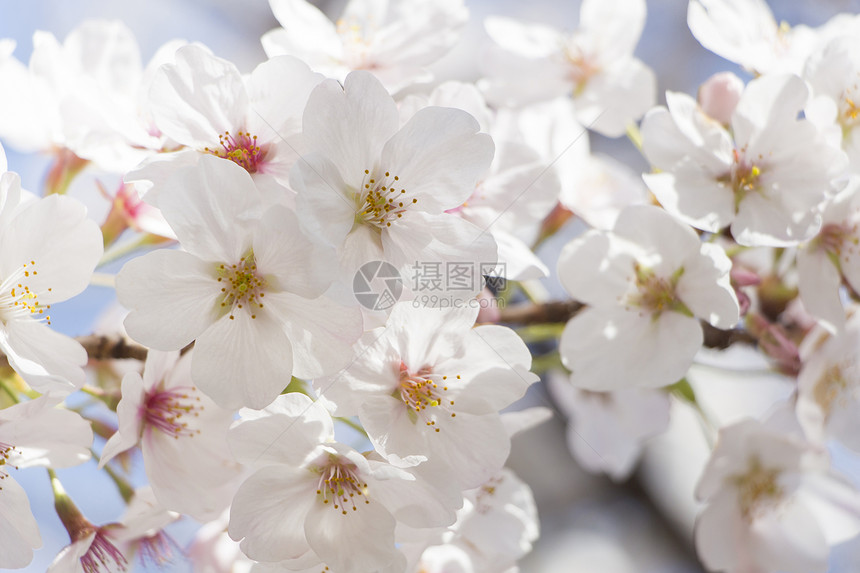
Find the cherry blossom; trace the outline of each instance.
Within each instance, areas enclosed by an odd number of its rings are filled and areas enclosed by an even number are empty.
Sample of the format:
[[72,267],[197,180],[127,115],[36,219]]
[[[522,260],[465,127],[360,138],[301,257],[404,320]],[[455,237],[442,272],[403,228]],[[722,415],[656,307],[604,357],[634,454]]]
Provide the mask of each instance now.
[[133,371],[125,375],[122,382],[122,398],[117,407],[119,430],[105,444],[100,463],[100,468],[115,456],[139,443],[148,477],[155,496],[163,506],[204,521],[215,518],[228,506],[238,484],[239,468],[224,447],[228,427],[233,420],[233,412],[218,407],[195,387],[191,379],[191,352],[180,359],[178,352],[166,352],[149,351],[142,377]]
[[592,231],[566,245],[559,259],[559,278],[572,297],[589,306],[568,322],[559,343],[562,361],[572,373],[571,381],[576,387],[598,391],[609,391],[632,386],[663,386],[678,381],[689,367],[703,339],[699,318],[719,328],[729,328],[738,321],[739,309],[737,299],[729,283],[730,261],[719,246],[700,242],[695,232],[654,206],[632,206],[622,211],[612,232]]
[[78,157],[95,162],[100,168],[113,172],[125,172],[162,147],[165,141],[152,124],[144,100],[151,75],[160,64],[169,60],[180,43],[170,42],[164,45],[144,68],[137,42],[128,27],[120,21],[88,20],[70,32],[61,44],[50,32],[38,31],[34,36],[29,66],[25,66],[9,54],[0,58],[0,78],[17,86],[15,90],[4,90],[0,97],[0,136],[16,149],[48,151],[63,147],[71,149]]
[[721,429],[716,446],[696,488],[696,496],[707,504],[697,520],[695,540],[698,554],[708,568],[717,571],[784,571],[788,573],[826,572],[829,546],[854,536],[860,527],[860,495],[847,483],[829,471],[826,455],[789,435],[782,428],[769,426],[750,420],[745,420]]
[[487,61],[488,76],[481,85],[491,103],[513,106],[549,100],[561,95],[572,95],[576,116],[582,124],[606,136],[615,137],[622,135],[630,123],[639,118],[656,102],[656,78],[651,69],[632,55],[645,24],[646,8],[644,0],[587,0],[582,3],[579,28],[571,35],[566,35],[551,27],[535,24],[524,24],[512,19],[497,17],[489,18],[484,25],[488,33],[501,50]]
[[131,312],[124,322],[131,337],[159,350],[177,350],[196,340],[191,372],[195,385],[221,407],[232,408],[247,405],[260,408],[270,403],[289,383],[291,376],[312,377],[336,370],[350,359],[349,347],[362,330],[360,312],[336,305],[321,296],[331,282],[331,270],[324,265],[330,256],[325,248],[310,241],[301,232],[295,215],[280,204],[263,211],[261,198],[248,172],[232,162],[213,157],[201,157],[196,167],[182,169],[165,183],[158,204],[186,251],[159,250],[129,261],[117,276],[118,298]]
[[336,377],[316,380],[315,384],[325,396],[335,402],[339,416],[357,414],[376,449],[382,455],[403,458],[414,455],[426,456],[428,461],[416,468],[417,474],[431,470],[441,473],[445,484],[459,485],[454,491],[477,486],[499,471],[509,452],[510,444],[498,412],[522,396],[537,377],[529,371],[531,360],[526,346],[512,330],[494,325],[473,326],[478,308],[447,309],[419,308],[403,301],[393,307],[386,326],[366,333],[356,347],[356,361]]
[[0,176],[0,347],[12,367],[37,391],[68,393],[83,385],[85,377],[82,367],[86,364],[86,352],[76,341],[49,328],[51,305],[71,298],[84,290],[103,251],[101,234],[96,224],[86,217],[86,208],[75,199],[54,195],[38,200],[20,189],[19,175],[5,170],[5,154],[0,147],[1,167],[4,171]]
[[155,126],[172,140],[188,149],[156,157],[127,177],[127,181],[148,181],[155,193],[160,193],[160,183],[170,176],[170,172],[196,162],[200,155],[211,155],[231,161],[244,168],[251,176],[267,203],[293,203],[293,193],[287,189],[290,169],[298,156],[301,114],[310,92],[323,78],[310,70],[306,64],[292,57],[277,57],[259,65],[246,80],[233,63],[212,55],[203,45],[187,45],[175,53],[175,63],[162,66],[154,76],[148,100]]
[[[446,211],[461,206],[475,191],[476,181],[491,163],[494,146],[489,136],[478,133],[479,125],[466,111],[432,106],[420,110],[401,128],[397,106],[381,85],[368,71],[350,73],[343,85],[326,80],[311,94],[304,115],[304,136],[311,152],[295,165],[291,175],[291,186],[297,190],[297,215],[309,234],[326,240],[337,248],[343,274],[350,282],[357,268],[368,261],[385,260],[401,270],[401,276],[412,277],[415,263],[430,261],[496,265],[496,246],[491,234]],[[481,286],[476,284],[473,292],[464,292],[463,296],[476,295]]]
[[89,423],[76,413],[53,406],[57,400],[44,396],[37,399],[22,403],[0,410],[0,568],[18,568],[26,566],[32,558],[34,548],[42,546],[42,540],[25,491],[12,476],[11,470],[43,466],[49,466],[58,468],[78,465],[89,460],[93,435]]
[[404,467],[398,467],[369,456],[365,457],[349,447],[333,441],[333,423],[321,404],[301,394],[291,393],[281,396],[262,412],[242,411],[242,418],[231,432],[231,446],[238,457],[260,467],[238,490],[231,509],[229,535],[240,541],[243,552],[254,560],[272,563],[300,559],[307,566],[323,562],[334,571],[349,573],[374,571],[391,566],[402,570],[405,559],[394,545],[395,524],[400,520],[413,527],[443,526],[454,522],[453,510],[440,505],[440,496]]
[[840,295],[840,288],[843,278],[854,292],[860,292],[860,228],[860,180],[853,176],[845,187],[828,201],[822,213],[822,224],[819,233],[799,250],[797,256],[798,286],[801,298],[807,310],[819,319],[822,325],[834,332],[842,328],[845,322],[845,313]]
[[414,83],[430,81],[434,76],[425,68],[444,55],[457,41],[468,16],[463,0],[446,0],[431,2],[419,0],[378,1],[368,0],[349,0],[340,17],[334,23],[314,6],[305,0],[269,0],[272,10],[282,27],[269,32],[262,37],[262,44],[269,57],[286,54],[298,57],[309,64],[314,70],[342,81],[351,70],[370,70],[393,93]]
[[646,439],[665,431],[669,423],[670,401],[668,392],[644,388],[626,388],[610,392],[597,392],[575,388],[560,376],[550,376],[549,388],[559,408],[569,416],[566,436],[568,447],[575,458],[584,468],[590,471],[607,473],[613,480],[622,481],[628,478],[634,469]]
[[844,154],[828,145],[813,124],[797,117],[808,98],[808,89],[800,78],[790,75],[763,76],[749,83],[731,117],[731,133],[720,124],[704,115],[692,98],[683,94],[667,92],[668,109],[658,108],[648,113],[642,122],[643,152],[659,173],[643,175],[647,185],[669,212],[699,229],[715,233],[730,224],[733,238],[740,244],[780,246],[797,244],[812,237],[820,226],[818,207],[825,199],[833,181],[846,166]]
[[860,452],[860,440],[858,440],[856,408],[860,393],[860,368],[858,364],[858,350],[860,342],[860,320],[854,307],[854,314],[839,334],[831,335],[821,328],[809,334],[800,349],[803,366],[798,376],[797,387],[797,417],[808,438],[819,443],[835,438],[849,448]]

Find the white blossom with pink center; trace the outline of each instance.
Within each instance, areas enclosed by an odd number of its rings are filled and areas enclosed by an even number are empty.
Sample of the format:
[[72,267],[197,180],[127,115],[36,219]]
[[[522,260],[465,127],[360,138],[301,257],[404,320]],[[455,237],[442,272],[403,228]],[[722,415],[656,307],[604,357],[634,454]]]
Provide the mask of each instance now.
[[164,507],[203,520],[214,519],[228,506],[241,476],[241,469],[224,446],[227,430],[233,419],[233,411],[221,409],[195,387],[191,375],[191,351],[180,358],[179,353],[149,350],[142,377],[133,371],[125,375],[122,382],[122,398],[117,407],[120,428],[105,444],[100,463],[100,468],[122,452],[139,444],[143,456],[144,466],[155,496]]

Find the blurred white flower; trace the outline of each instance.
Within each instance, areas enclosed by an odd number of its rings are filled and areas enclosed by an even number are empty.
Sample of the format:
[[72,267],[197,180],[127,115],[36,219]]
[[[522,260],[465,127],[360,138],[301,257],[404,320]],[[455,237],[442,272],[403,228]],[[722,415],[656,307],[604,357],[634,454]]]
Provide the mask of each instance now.
[[572,96],[577,120],[598,133],[611,137],[623,135],[630,124],[641,117],[656,102],[656,78],[652,70],[632,55],[645,24],[646,8],[645,0],[585,0],[581,5],[579,29],[569,36],[549,26],[522,23],[513,19],[498,17],[488,18],[485,23],[486,30],[498,47],[485,62],[487,77],[479,83],[492,104],[514,107],[552,99],[559,96]]
[[415,83],[425,83],[433,79],[433,75],[425,68],[446,54],[460,38],[460,32],[469,17],[463,0],[437,0],[433,2],[422,0],[350,0],[334,24],[317,8],[304,0],[269,0],[272,10],[282,27],[269,32],[260,39],[269,58],[284,54],[299,57],[317,71],[342,82],[351,70],[370,70],[392,94]]

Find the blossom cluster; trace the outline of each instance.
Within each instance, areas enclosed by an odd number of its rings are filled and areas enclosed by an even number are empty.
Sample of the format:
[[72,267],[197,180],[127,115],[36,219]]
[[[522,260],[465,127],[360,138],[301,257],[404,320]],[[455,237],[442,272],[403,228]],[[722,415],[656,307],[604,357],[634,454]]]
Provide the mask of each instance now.
[[[842,15],[819,27],[777,25],[765,1],[689,0],[688,27],[703,46],[755,75],[748,82],[731,72],[715,74],[692,95],[669,90],[659,106],[655,73],[634,54],[646,21],[646,0],[584,0],[573,32],[498,16],[483,22],[491,44],[476,82],[445,81],[433,67],[460,39],[470,15],[464,0],[349,1],[336,22],[305,0],[269,0],[279,27],[260,38],[267,58],[247,74],[200,42],[168,41],[145,65],[134,36],[121,21],[87,20],[62,40],[38,31],[28,64],[16,59],[12,42],[0,41],[0,141],[17,150],[49,154],[53,161],[41,195],[25,191],[0,148],[0,386],[0,568],[25,568],[43,539],[16,471],[35,466],[47,467],[56,512],[71,540],[50,565],[49,572],[129,571],[135,560],[164,564],[182,553],[200,572],[513,573],[539,535],[532,490],[506,466],[514,435],[544,421],[552,410],[518,403],[541,378],[567,426],[570,451],[583,467],[621,482],[630,476],[646,440],[665,431],[678,408],[697,414],[712,448],[694,495],[702,504],[692,541],[706,569],[731,572],[826,571],[830,548],[860,534],[860,478],[835,471],[829,447],[860,455],[856,410],[860,405],[860,108],[860,16]],[[752,416],[720,425],[695,387],[695,364],[745,345],[791,386],[790,398]],[[116,485],[128,511],[114,522],[95,524],[78,508],[55,470],[93,460]],[[91,283],[114,287],[119,306],[101,317],[98,335],[73,340],[51,328],[50,306],[81,293]],[[589,132],[614,139],[627,135],[651,167],[644,175],[589,148]],[[181,550],[170,534],[172,523],[188,517],[202,524],[191,546]],[[570,236],[555,262],[537,254],[545,239]],[[548,301],[540,280],[556,277],[571,300]],[[421,276],[430,269],[472,273],[473,280]],[[76,196],[104,204],[104,213],[89,212]],[[134,467],[146,474],[147,486],[131,488]],[[588,228],[572,238],[568,219]]]

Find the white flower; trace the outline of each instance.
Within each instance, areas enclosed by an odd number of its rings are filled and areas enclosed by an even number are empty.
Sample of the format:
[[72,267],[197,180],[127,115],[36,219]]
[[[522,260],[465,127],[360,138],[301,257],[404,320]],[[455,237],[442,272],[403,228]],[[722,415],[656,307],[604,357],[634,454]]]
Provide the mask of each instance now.
[[86,352],[76,341],[51,329],[49,311],[51,305],[71,298],[84,290],[103,251],[101,234],[97,225],[86,216],[86,208],[78,201],[69,197],[54,195],[39,199],[23,195],[17,173],[5,172],[5,155],[0,147],[0,274],[0,347],[12,367],[38,392],[56,391],[67,393],[83,385],[85,377],[82,367],[87,361]]
[[106,443],[101,457],[100,468],[118,454],[140,444],[146,472],[156,497],[164,507],[203,520],[215,518],[227,507],[238,484],[239,468],[224,446],[228,428],[233,420],[233,412],[219,408],[193,385],[191,378],[191,351],[180,359],[178,351],[169,353],[149,350],[142,377],[134,371],[126,374],[122,382],[122,398],[117,407],[119,429]]
[[291,393],[281,396],[262,412],[242,410],[242,418],[231,432],[230,443],[237,457],[260,468],[239,489],[232,505],[228,532],[233,539],[240,540],[243,552],[254,560],[273,563],[302,558],[324,563],[337,573],[364,573],[406,562],[395,546],[394,529],[399,520],[415,527],[447,526],[454,521],[453,508],[441,507],[439,496],[409,471],[361,454],[334,441],[332,421],[322,406],[302,394]]
[[27,68],[9,54],[0,55],[0,75],[5,85],[15,85],[15,89],[5,89],[0,96],[0,136],[12,146],[25,151],[46,151],[67,146],[81,157],[96,162],[100,167],[113,172],[124,172],[161,147],[164,139],[154,131],[142,101],[149,75],[156,66],[169,58],[177,43],[166,44],[144,70],[137,43],[130,30],[120,21],[89,20],[72,30],[61,45],[50,32],[39,31],[34,34],[33,51]]
[[416,468],[417,474],[444,478],[440,486],[451,487],[455,496],[462,489],[477,486],[499,471],[508,455],[510,443],[498,412],[520,398],[538,377],[530,372],[531,356],[523,341],[510,329],[494,325],[473,326],[478,308],[437,309],[420,307],[402,301],[392,309],[387,325],[366,333],[356,347],[356,361],[338,376],[314,381],[322,393],[337,404],[339,414],[357,414],[376,449],[384,456],[404,458],[413,455],[427,456],[427,461]]
[[568,244],[560,254],[558,270],[560,280],[572,297],[588,306],[567,323],[559,344],[562,361],[573,374],[570,381],[577,387],[599,391],[609,391],[632,386],[655,387],[674,383],[684,375],[703,341],[700,318],[719,328],[731,328],[739,319],[738,301],[729,283],[730,261],[721,248],[713,244],[701,243],[696,233],[659,208],[651,206],[632,206],[622,211],[612,232],[592,231]]
[[549,100],[561,95],[572,95],[577,119],[589,128],[610,137],[623,135],[628,125],[643,115],[656,102],[656,78],[653,71],[632,55],[645,24],[646,6],[644,0],[585,0],[581,6],[579,30],[568,36],[551,27],[533,24],[525,25],[511,19],[496,17],[486,19],[485,28],[500,49],[488,59],[488,77],[480,84],[490,102],[498,105],[515,106]]
[[855,490],[828,470],[826,455],[789,435],[780,428],[770,428],[752,420],[746,420],[721,429],[716,446],[696,488],[696,497],[707,504],[697,520],[695,539],[698,554],[707,568],[715,571],[744,572],[748,571],[805,573],[826,571],[829,546],[848,539],[860,531],[860,497]]
[[162,66],[153,78],[149,98],[154,123],[160,131],[188,149],[159,156],[127,176],[126,181],[147,180],[152,183],[154,193],[161,193],[160,186],[172,171],[195,163],[200,155],[213,155],[231,161],[244,168],[251,176],[267,203],[293,203],[293,193],[288,189],[289,171],[296,160],[300,145],[297,137],[301,129],[301,115],[311,91],[323,78],[309,69],[306,64],[293,57],[279,57],[260,64],[246,80],[234,64],[213,55],[201,45],[187,45],[175,53],[175,63]]
[[840,296],[840,288],[843,278],[855,292],[860,292],[860,227],[860,178],[855,176],[850,179],[845,188],[827,202],[822,214],[822,225],[820,231],[811,241],[800,248],[797,253],[798,288],[805,308],[826,328],[832,332],[840,330],[845,324],[845,313]]
[[846,151],[851,163],[851,172],[860,173],[860,104],[860,59],[856,34],[835,39],[810,56],[804,69],[803,76],[809,84],[812,96],[804,111],[807,118],[825,131],[834,145]]
[[819,222],[818,206],[826,197],[832,181],[846,166],[845,154],[829,146],[813,124],[797,117],[807,100],[808,91],[803,81],[794,75],[762,76],[748,84],[732,116],[730,133],[719,123],[703,114],[693,99],[683,94],[667,92],[668,109],[658,108],[648,113],[642,122],[643,152],[659,173],[644,175],[645,181],[662,205],[671,213],[699,229],[715,233],[730,224],[733,237],[739,244],[751,246],[793,246],[817,233]]
[[196,339],[191,369],[195,385],[221,407],[234,408],[243,405],[260,408],[268,404],[288,385],[292,374],[303,378],[321,375],[345,365],[350,357],[350,346],[362,331],[360,311],[338,306],[321,296],[331,282],[330,251],[311,242],[300,231],[295,214],[278,204],[262,212],[260,196],[248,172],[229,161],[203,156],[195,167],[183,169],[165,183],[158,204],[186,251],[159,250],[130,261],[117,276],[118,298],[131,312],[124,323],[130,336],[147,346],[162,350],[177,350]]
[[229,519],[229,510],[217,520],[204,524],[197,532],[187,552],[187,557],[193,565],[193,570],[200,573],[247,573],[252,570],[254,562],[244,556],[240,549],[239,544],[231,539],[226,532]]
[[596,392],[575,388],[565,379],[559,376],[550,376],[549,388],[559,408],[569,416],[566,433],[568,448],[579,464],[589,471],[607,473],[614,481],[623,481],[631,474],[639,457],[645,440],[666,430],[669,423],[670,398],[668,392],[643,388],[627,388],[609,392]]
[[[297,215],[312,236],[323,238],[336,247],[345,279],[351,281],[356,269],[366,262],[384,260],[401,270],[401,276],[413,276],[408,270],[423,262],[485,264],[496,265],[496,246],[491,234],[446,211],[461,206],[474,191],[478,177],[488,168],[494,151],[491,137],[478,133],[479,125],[466,111],[431,106],[420,110],[401,128],[397,106],[378,81],[369,72],[352,72],[342,86],[333,80],[324,81],[310,96],[304,115],[304,137],[311,152],[297,162],[291,174],[291,185],[297,192]],[[482,285],[477,284],[462,296],[476,295]]]
[[22,568],[32,560],[33,549],[41,546],[41,538],[25,490],[11,477],[10,470],[44,466],[59,468],[77,465],[89,460],[93,436],[90,424],[74,412],[52,407],[55,401],[46,396],[0,410],[0,568]]
[[810,440],[820,443],[834,438],[853,450],[860,452],[860,420],[856,414],[860,397],[860,359],[857,354],[860,349],[860,317],[856,313],[847,323],[843,331],[836,335],[829,335],[820,328],[808,334],[800,348],[803,365],[797,380],[797,418]]
[[306,62],[316,71],[342,81],[350,70],[371,70],[392,94],[414,83],[430,81],[434,76],[424,68],[442,57],[460,38],[460,30],[467,21],[468,13],[462,0],[445,0],[430,2],[422,0],[349,0],[340,18],[334,24],[317,8],[304,0],[269,0],[272,10],[282,27],[265,34],[261,41],[269,57],[286,54],[295,56]]
[[537,511],[531,491],[528,486],[506,467],[480,486],[465,493],[466,503],[458,513],[456,523],[439,535],[420,555],[417,571],[429,573],[491,573],[516,571],[516,562],[530,551],[539,534],[539,525]]
[[807,26],[790,27],[786,24],[778,25],[765,0],[689,0],[687,23],[693,36],[707,49],[724,58],[760,75],[776,73],[800,73],[805,59],[815,41],[815,32]]
[[[639,174],[620,162],[605,154],[591,154],[587,130],[576,121],[570,112],[571,103],[567,98],[561,97],[548,102],[509,111],[501,110],[500,115],[506,116],[507,121],[515,121],[521,138],[531,147],[538,151],[544,164],[551,165],[560,183],[559,203],[594,227],[602,229],[611,229],[621,209],[629,205],[644,203],[648,194]],[[541,175],[542,180],[552,172]]]

